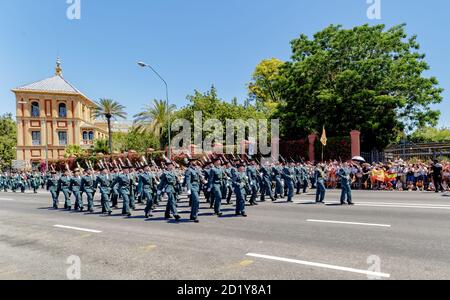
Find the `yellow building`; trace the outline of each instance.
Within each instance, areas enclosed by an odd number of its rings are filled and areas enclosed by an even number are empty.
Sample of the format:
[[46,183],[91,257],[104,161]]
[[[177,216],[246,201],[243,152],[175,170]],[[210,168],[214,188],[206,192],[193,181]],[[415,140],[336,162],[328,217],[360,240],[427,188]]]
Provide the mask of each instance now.
[[65,154],[65,148],[69,145],[79,145],[85,149],[91,148],[95,139],[102,139],[107,137],[107,129],[105,124],[96,122],[93,113],[94,103],[63,78],[60,60],[58,58],[55,76],[11,90],[16,95],[17,137],[17,160],[30,161],[34,164],[44,161],[47,157],[51,160],[63,158]]

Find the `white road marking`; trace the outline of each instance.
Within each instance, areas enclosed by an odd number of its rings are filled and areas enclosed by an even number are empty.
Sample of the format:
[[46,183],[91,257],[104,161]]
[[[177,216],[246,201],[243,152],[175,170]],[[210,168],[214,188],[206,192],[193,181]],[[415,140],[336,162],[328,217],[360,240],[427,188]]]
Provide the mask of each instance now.
[[54,227],[64,229],[68,229],[80,231],[94,233],[101,233],[102,231],[95,230],[82,228],[68,226],[60,225],[54,225]]
[[437,207],[450,207],[450,205],[444,204],[433,204],[425,203],[407,203],[389,202],[369,202],[363,201],[365,202],[355,202],[358,204],[369,204],[384,205],[388,205],[413,206],[418,206]]
[[15,201],[13,199],[9,198],[0,198],[0,201]]
[[325,223],[337,224],[350,225],[368,226],[381,227],[388,227],[388,228],[392,227],[391,225],[383,224],[376,224],[366,223],[348,222],[339,221],[323,220],[316,220],[310,219],[306,221],[308,222]]
[[422,206],[404,205],[383,205],[371,204],[367,204],[357,203],[356,206],[373,207],[380,207],[399,208],[404,208],[423,209],[435,209],[446,210],[450,210],[450,207],[436,206]]
[[248,253],[247,256],[272,260],[284,262],[297,264],[309,266],[313,267],[330,269],[335,270],[354,273],[370,276],[382,278],[390,278],[391,276],[390,274],[357,269],[338,266],[326,264],[311,262],[299,260],[285,258],[258,254]]

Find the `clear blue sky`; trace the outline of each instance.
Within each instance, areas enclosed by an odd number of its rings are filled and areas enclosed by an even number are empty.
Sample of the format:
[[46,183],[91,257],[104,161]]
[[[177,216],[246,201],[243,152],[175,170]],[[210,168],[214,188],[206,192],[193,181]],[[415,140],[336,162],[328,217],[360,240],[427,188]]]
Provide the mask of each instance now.
[[382,0],[382,20],[368,20],[366,13],[368,5],[365,0],[165,0],[81,0],[81,20],[70,20],[66,18],[67,0],[0,0],[0,113],[15,111],[14,97],[9,89],[54,75],[55,57],[62,56],[64,77],[93,100],[103,97],[112,98],[126,105],[130,115],[134,114],[153,99],[164,97],[164,90],[160,81],[151,73],[137,67],[136,61],[143,60],[152,64],[167,80],[170,86],[171,101],[179,107],[186,103],[186,95],[191,94],[194,89],[205,90],[214,84],[222,98],[229,100],[236,96],[242,102],[246,97],[246,86],[257,63],[265,58],[276,57],[286,61],[290,56],[290,41],[303,33],[310,35],[331,24],[340,24],[350,27],[367,23],[372,24],[384,23],[390,26],[406,22],[408,33],[416,34],[432,70],[426,75],[436,75],[445,90],[444,101],[439,107],[443,112],[440,125],[450,127],[450,37],[449,22],[450,0],[419,1],[415,0]]

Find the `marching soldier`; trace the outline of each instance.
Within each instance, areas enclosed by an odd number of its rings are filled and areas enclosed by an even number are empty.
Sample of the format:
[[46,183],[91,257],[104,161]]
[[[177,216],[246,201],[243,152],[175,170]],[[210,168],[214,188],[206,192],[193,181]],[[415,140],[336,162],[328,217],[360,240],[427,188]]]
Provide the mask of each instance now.
[[267,165],[262,165],[260,169],[262,179],[261,194],[261,202],[265,202],[265,197],[267,194],[274,203],[276,200],[273,195],[272,184],[272,179],[270,167],[268,163],[265,164]]
[[111,211],[109,200],[110,202],[111,188],[112,178],[105,166],[101,165],[99,167],[101,174],[97,176],[96,180],[94,184],[94,190],[99,189],[101,195],[101,199],[102,213],[106,213],[109,215],[113,214],[112,213],[112,209]]
[[82,193],[81,186],[81,178],[80,169],[76,168],[74,171],[74,176],[70,179],[70,183],[69,190],[71,191],[75,198],[75,210],[79,210],[81,213],[84,209],[83,202],[81,194]]
[[278,161],[272,168],[272,175],[274,179],[275,183],[275,194],[274,198],[277,199],[279,195],[281,199],[284,199],[284,193],[282,179],[282,175],[283,169],[280,163]]
[[[112,193],[111,199],[112,205],[112,207],[117,209],[118,207],[118,199],[120,194],[118,188],[118,186],[113,186],[111,191]],[[112,175],[112,181],[114,182],[119,175],[120,174],[120,170],[117,166],[114,170],[114,172]]]
[[345,205],[346,200],[349,205],[353,205],[352,200],[351,188],[351,184],[350,171],[348,163],[345,162],[341,168],[339,170],[337,174],[340,179],[342,192],[341,195],[341,200],[340,198],[341,205]]
[[81,179],[81,185],[80,190],[86,193],[88,206],[88,211],[91,213],[95,212],[94,211],[94,197],[95,193],[94,184],[95,180],[94,175],[92,170],[87,170],[84,175]]
[[[249,204],[253,206],[254,205],[258,205],[256,202],[258,190],[258,176],[256,168],[256,163],[254,159],[250,160],[251,165],[247,167],[247,175],[250,187],[251,192]],[[263,203],[266,199],[262,199]]]
[[309,175],[308,174],[308,170],[306,166],[305,165],[301,165],[300,170],[301,174],[302,186],[304,195],[307,191],[308,187],[308,179]]
[[288,196],[287,202],[293,202],[294,193],[295,173],[294,167],[295,163],[291,163],[290,166],[287,163],[283,169],[283,177],[284,181],[286,184],[287,198]]
[[316,203],[324,203],[325,196],[326,192],[325,183],[326,177],[325,172],[325,168],[322,164],[318,164],[314,174],[314,180],[316,184]]
[[37,194],[37,189],[38,191],[41,181],[41,176],[37,173],[39,172],[35,171],[34,174],[30,175],[30,185],[33,190],[34,193]]
[[245,210],[245,206],[247,194],[247,189],[248,191],[250,187],[249,180],[246,173],[246,169],[245,165],[241,164],[242,165],[238,165],[238,172],[234,174],[233,180],[233,184],[236,197],[236,215],[239,216],[247,217]]
[[231,203],[231,200],[233,193],[232,181],[233,175],[236,171],[232,165],[230,161],[226,161],[225,164],[224,174],[226,178],[225,177],[224,184],[224,194],[223,196],[226,200],[228,205],[232,204]]
[[130,166],[123,166],[123,173],[121,174],[117,174],[112,185],[112,189],[114,189],[117,185],[117,189],[121,196],[123,201],[122,215],[127,215],[125,216],[131,217],[132,215],[130,211],[130,191],[132,187],[132,181],[130,175]]
[[59,185],[59,179],[57,178],[56,171],[52,171],[51,173],[51,177],[48,179],[47,180],[47,189],[51,194],[53,202],[53,207],[56,211],[58,209],[59,201],[59,192],[60,194]]
[[65,200],[65,202],[64,209],[68,209],[70,211],[72,207],[71,201],[70,182],[70,174],[69,170],[66,170],[64,174],[59,178],[58,185],[58,190],[62,192],[64,196]]
[[[203,184],[203,189],[205,197],[207,203],[210,203],[210,208],[212,209],[214,205],[213,198],[212,196],[211,198],[211,191],[210,193],[207,182],[206,184]],[[209,182],[210,174],[211,176],[212,163],[208,161],[205,165],[204,168],[203,173],[203,177],[207,180],[205,181]]]
[[176,176],[173,171],[174,167],[174,163],[170,161],[171,162],[167,162],[167,170],[163,173],[161,177],[161,181],[158,190],[158,195],[166,194],[168,198],[165,215],[165,219],[170,219],[172,214],[177,222],[182,218],[178,214],[176,206],[176,198],[175,194]]
[[153,209],[154,204],[153,201],[154,198],[152,194],[153,194],[153,190],[155,183],[155,179],[152,173],[151,172],[150,166],[146,165],[145,165],[143,173],[139,175],[139,185],[141,189],[142,193],[142,197],[143,201],[146,201],[145,214],[145,218],[154,217],[151,213]]
[[214,209],[215,215],[219,216],[219,217],[223,215],[221,211],[221,206],[222,196],[221,187],[223,183],[224,178],[223,171],[221,168],[221,159],[217,158],[213,160],[214,167],[211,170],[211,171],[208,183],[208,190],[211,194],[211,200],[214,205]]
[[188,195],[190,199],[191,207],[191,211],[190,220],[196,222],[194,223],[199,223],[198,217],[199,207],[199,198],[201,178],[200,171],[196,168],[195,160],[191,159],[187,160],[188,168],[185,174],[185,181]]

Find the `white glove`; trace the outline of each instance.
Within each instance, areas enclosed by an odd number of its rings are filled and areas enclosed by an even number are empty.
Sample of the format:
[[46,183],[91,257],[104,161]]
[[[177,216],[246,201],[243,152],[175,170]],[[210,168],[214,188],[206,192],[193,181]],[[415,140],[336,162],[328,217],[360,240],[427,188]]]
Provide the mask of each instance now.
[[187,194],[189,196],[192,194],[190,189],[189,191],[188,189]]

